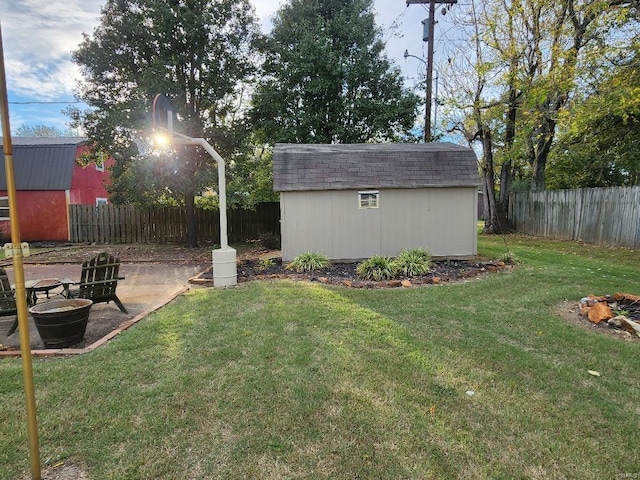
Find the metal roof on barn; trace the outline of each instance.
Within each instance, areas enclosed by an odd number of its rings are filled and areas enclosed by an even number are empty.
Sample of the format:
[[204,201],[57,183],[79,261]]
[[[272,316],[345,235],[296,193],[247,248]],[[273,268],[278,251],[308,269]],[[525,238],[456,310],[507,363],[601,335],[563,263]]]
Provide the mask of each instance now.
[[480,183],[476,156],[472,149],[449,143],[404,144],[398,143],[385,144],[276,144],[273,155],[273,167],[274,189],[281,192],[292,191],[397,188],[453,187],[477,187]]
[[[88,141],[83,137],[12,137],[14,176],[17,190],[70,190],[73,172],[78,147]],[[5,162],[0,162],[0,190],[6,190]]]

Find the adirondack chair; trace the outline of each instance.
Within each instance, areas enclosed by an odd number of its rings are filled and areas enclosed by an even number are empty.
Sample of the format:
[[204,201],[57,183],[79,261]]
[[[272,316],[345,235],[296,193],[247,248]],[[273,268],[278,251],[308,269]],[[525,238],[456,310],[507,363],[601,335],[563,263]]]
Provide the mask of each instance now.
[[[17,315],[17,309],[15,295],[10,283],[6,270],[4,268],[0,268],[0,316],[12,316]],[[7,336],[11,335],[16,329],[18,325],[17,318],[16,319],[8,331]]]
[[128,313],[126,309],[116,294],[117,281],[125,278],[118,275],[120,265],[119,258],[115,257],[107,252],[102,252],[95,257],[82,263],[81,279],[76,292],[72,292],[74,297],[90,299],[95,303],[109,302],[114,301],[120,310],[125,313]]

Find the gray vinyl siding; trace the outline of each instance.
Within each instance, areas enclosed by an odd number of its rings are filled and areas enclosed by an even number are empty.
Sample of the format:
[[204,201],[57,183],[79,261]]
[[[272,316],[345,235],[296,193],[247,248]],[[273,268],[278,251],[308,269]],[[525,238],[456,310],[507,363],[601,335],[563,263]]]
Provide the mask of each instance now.
[[335,260],[357,260],[375,255],[394,256],[406,248],[426,248],[436,257],[471,257],[477,253],[477,189],[473,187],[450,187],[444,188],[379,189],[379,209],[358,209],[358,190],[308,191],[295,191],[281,192],[282,254],[284,261],[290,261],[299,254],[308,251],[320,252]]

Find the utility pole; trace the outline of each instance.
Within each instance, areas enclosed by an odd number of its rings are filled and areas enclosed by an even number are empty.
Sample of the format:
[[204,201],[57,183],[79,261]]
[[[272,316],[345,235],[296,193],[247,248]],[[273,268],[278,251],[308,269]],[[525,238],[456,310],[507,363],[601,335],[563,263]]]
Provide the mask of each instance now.
[[427,42],[427,60],[426,65],[427,69],[426,76],[425,123],[424,138],[425,144],[432,141],[431,117],[432,97],[433,69],[434,40],[435,18],[435,8],[436,4],[456,4],[458,0],[406,0],[406,5],[417,4],[429,4],[429,14],[428,19],[424,22],[427,36],[422,39]]

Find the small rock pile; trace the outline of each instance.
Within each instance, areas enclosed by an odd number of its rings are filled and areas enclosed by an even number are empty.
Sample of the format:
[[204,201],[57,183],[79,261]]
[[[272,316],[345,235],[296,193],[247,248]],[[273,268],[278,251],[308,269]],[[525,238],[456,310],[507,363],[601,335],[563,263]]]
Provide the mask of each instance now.
[[640,296],[624,293],[617,293],[612,296],[608,295],[602,296],[589,295],[581,299],[580,304],[580,315],[584,316],[591,322],[597,325],[604,322],[612,328],[628,332],[628,334],[640,337]]

